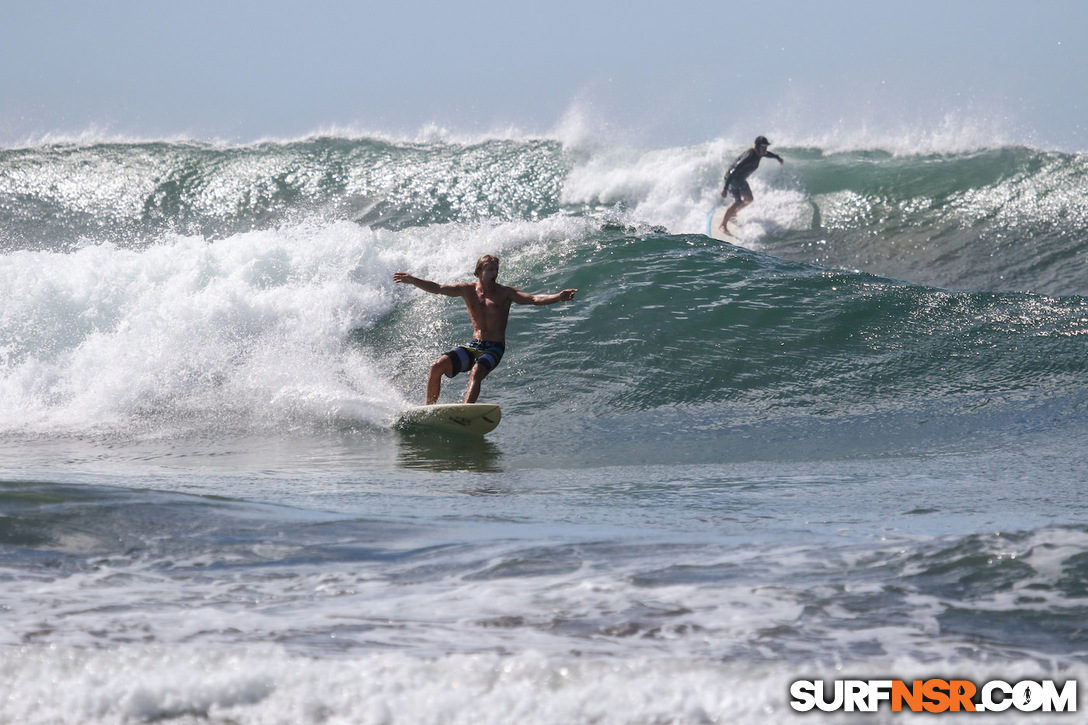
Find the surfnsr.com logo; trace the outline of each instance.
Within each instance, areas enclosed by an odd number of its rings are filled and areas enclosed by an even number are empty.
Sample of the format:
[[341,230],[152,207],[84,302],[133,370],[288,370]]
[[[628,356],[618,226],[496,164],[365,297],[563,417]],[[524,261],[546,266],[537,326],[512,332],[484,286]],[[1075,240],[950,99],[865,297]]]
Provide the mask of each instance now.
[[1002,712],[1011,708],[1021,712],[1077,712],[1077,681],[1069,680],[1059,687],[1053,680],[1021,681],[1013,684],[999,680],[989,681],[980,687],[968,680],[932,679],[907,681],[899,680],[835,680],[832,687],[826,687],[823,680],[801,680],[793,682],[790,688],[791,706],[795,711],[806,712],[816,709],[827,712],[842,710],[848,712],[876,712],[883,703],[888,703],[893,712],[904,711],[937,713],[952,712]]

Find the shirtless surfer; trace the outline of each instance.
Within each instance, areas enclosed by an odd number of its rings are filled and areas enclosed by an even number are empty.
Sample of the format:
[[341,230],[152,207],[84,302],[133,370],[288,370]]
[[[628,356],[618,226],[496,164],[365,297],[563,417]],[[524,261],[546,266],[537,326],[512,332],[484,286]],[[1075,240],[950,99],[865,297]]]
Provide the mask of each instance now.
[[724,187],[721,193],[723,199],[732,194],[734,201],[725,213],[719,228],[728,235],[727,223],[734,218],[739,211],[753,201],[752,191],[747,181],[748,176],[758,168],[761,159],[765,156],[778,160],[781,166],[785,161],[776,154],[768,150],[770,143],[766,137],[760,136],[755,139],[753,147],[745,151],[741,156],[737,158],[729,169],[724,180]]
[[567,289],[555,294],[527,294],[515,288],[496,283],[500,259],[491,255],[483,255],[477,262],[475,273],[476,283],[444,285],[414,277],[406,273],[398,272],[394,274],[394,282],[411,284],[426,292],[464,299],[473,325],[473,340],[444,354],[431,365],[427,384],[426,405],[437,404],[440,393],[442,375],[452,378],[464,370],[470,370],[470,384],[463,402],[475,403],[479,395],[482,381],[499,363],[505,348],[505,332],[512,303],[541,306],[572,300],[577,289]]

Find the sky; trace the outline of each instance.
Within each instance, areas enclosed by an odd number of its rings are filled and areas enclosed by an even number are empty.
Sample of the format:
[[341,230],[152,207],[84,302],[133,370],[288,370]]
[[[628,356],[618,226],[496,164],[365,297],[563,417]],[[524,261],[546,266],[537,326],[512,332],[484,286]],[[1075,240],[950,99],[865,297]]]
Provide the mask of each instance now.
[[668,147],[765,133],[794,144],[896,137],[923,145],[935,139],[1029,144],[1048,150],[1088,152],[1088,3],[1083,0],[1005,1],[917,0],[911,3],[840,0],[727,3],[704,0],[550,0],[408,0],[357,2],[335,0],[0,0],[0,146],[11,148],[65,138],[190,139],[236,143],[303,137],[318,133],[379,134],[407,138],[435,129],[475,136],[497,133],[552,135],[579,124],[597,136],[628,144]]

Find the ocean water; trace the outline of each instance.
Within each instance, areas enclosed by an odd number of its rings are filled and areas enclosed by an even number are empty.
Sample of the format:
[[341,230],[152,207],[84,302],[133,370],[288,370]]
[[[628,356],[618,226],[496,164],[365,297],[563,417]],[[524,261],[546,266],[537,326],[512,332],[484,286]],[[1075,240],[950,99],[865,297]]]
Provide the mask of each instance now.
[[[757,201],[742,213],[731,245],[704,236],[725,169],[745,144],[724,140],[680,148],[630,149],[570,139],[321,137],[238,147],[177,141],[64,143],[0,150],[0,691],[0,723],[619,723],[916,722],[908,713],[802,715],[790,707],[789,683],[799,679],[1083,680],[1088,673],[1088,456],[1088,156],[985,143],[921,149],[775,145],[787,164],[766,164],[751,178]],[[462,303],[391,282],[396,270],[443,282],[467,281],[482,253],[501,256],[500,280],[532,293],[578,288],[574,302],[513,309],[503,364],[485,381],[481,400],[503,405],[503,424],[483,440],[403,431],[392,426],[398,411],[421,401],[428,364],[472,333]],[[971,722],[1083,722],[1083,714],[1004,713]],[[446,381],[442,402],[458,402],[468,381]]]

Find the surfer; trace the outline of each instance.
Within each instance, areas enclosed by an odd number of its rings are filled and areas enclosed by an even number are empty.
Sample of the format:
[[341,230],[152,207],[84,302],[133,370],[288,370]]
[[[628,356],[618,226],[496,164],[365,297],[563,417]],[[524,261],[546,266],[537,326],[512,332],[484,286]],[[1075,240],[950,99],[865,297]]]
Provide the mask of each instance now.
[[728,235],[727,223],[734,218],[739,211],[753,201],[753,195],[747,180],[748,176],[757,169],[762,158],[766,156],[778,160],[781,166],[785,161],[776,154],[768,150],[770,143],[766,137],[758,136],[755,140],[753,147],[745,151],[741,156],[737,158],[729,169],[724,179],[724,185],[721,195],[724,200],[729,194],[733,196],[734,201],[727,209],[719,228]]
[[475,273],[476,283],[445,285],[417,278],[402,272],[394,273],[394,282],[411,284],[426,292],[464,299],[473,325],[473,340],[444,354],[432,364],[428,378],[426,394],[426,405],[437,404],[440,392],[442,375],[452,378],[461,372],[469,369],[469,386],[464,403],[475,403],[479,395],[482,380],[498,365],[505,350],[505,332],[512,303],[541,306],[572,300],[577,289],[567,289],[554,294],[527,294],[513,287],[496,283],[500,259],[492,255],[482,255],[477,262]]

